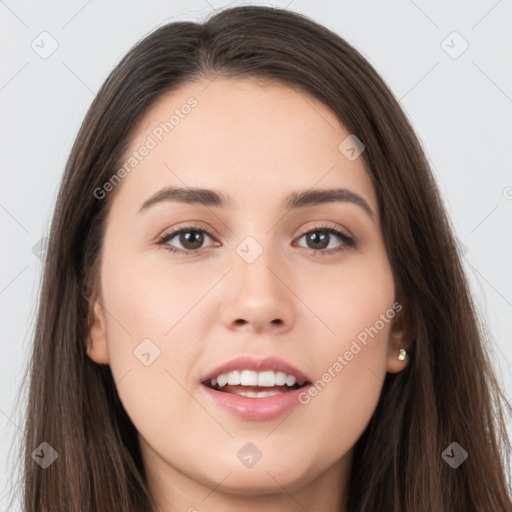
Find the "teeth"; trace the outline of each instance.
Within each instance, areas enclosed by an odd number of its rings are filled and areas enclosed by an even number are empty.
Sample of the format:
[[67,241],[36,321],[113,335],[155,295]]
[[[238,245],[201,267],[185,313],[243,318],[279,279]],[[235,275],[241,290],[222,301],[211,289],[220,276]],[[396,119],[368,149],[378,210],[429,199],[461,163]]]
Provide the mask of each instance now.
[[217,378],[217,383],[219,387],[222,387],[226,385],[228,381],[228,374],[220,374]]
[[258,374],[256,371],[244,370],[241,372],[240,383],[241,385],[245,385],[254,386],[258,385]]
[[278,391],[258,392],[246,391],[248,392],[240,391],[236,394],[243,396],[254,398],[259,398],[273,396],[278,394],[282,394],[282,393]]
[[[230,385],[256,386],[265,387],[281,386],[286,385],[291,387],[298,383],[299,385],[303,385],[304,381],[297,381],[295,376],[286,374],[282,372],[267,371],[259,372],[248,370],[236,371],[220,374],[215,378],[211,378],[211,385],[213,386],[217,385],[221,388],[227,384]],[[251,395],[243,395],[247,396]]]
[[275,385],[281,385],[279,386],[285,385],[286,381],[286,374],[283,372],[276,372],[275,375]]
[[275,373],[272,371],[265,371],[257,374],[257,380],[258,386],[266,386],[270,387],[275,385]]
[[290,387],[294,385],[296,383],[296,379],[295,376],[291,375],[287,375],[286,378],[286,385]]
[[239,385],[241,382],[241,377],[240,372],[236,371],[233,371],[228,373],[228,384],[231,385]]

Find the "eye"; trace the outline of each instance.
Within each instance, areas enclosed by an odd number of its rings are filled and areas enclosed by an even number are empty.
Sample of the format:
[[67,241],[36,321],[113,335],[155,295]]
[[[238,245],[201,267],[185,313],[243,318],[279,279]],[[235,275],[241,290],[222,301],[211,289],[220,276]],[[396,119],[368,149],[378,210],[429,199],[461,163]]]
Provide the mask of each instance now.
[[[316,226],[302,235],[299,240],[305,237],[309,249],[316,255],[324,256],[343,251],[355,246],[355,238],[349,235],[334,225],[325,225],[323,226]],[[328,248],[332,240],[332,234],[341,239],[342,243],[327,253],[326,249]]]
[[[314,256],[320,255],[321,256],[332,255],[356,246],[355,238],[349,235],[334,225],[319,225],[301,235],[298,240],[306,237],[308,247]],[[157,243],[172,253],[182,253],[186,255],[191,255],[199,251],[205,240],[205,235],[209,238],[214,238],[209,231],[197,226],[189,225],[165,233],[161,235]],[[327,251],[332,240],[332,235],[334,235],[343,242],[331,251]],[[169,244],[169,242],[179,236],[178,241],[182,246],[181,248]]]
[[[158,245],[162,245],[167,250],[173,253],[177,252],[186,253],[194,253],[198,251],[204,242],[204,233],[207,237],[212,238],[212,235],[205,229],[194,226],[185,226],[171,232],[165,233],[159,238]],[[171,245],[167,242],[179,236],[178,242],[182,244],[183,248],[177,248]]]

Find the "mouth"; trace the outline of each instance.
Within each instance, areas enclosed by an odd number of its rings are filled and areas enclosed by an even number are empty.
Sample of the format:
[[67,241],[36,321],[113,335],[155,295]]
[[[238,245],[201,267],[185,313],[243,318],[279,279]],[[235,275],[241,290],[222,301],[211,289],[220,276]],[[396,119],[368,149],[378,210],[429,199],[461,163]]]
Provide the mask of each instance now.
[[204,392],[207,399],[228,413],[246,421],[266,421],[276,419],[296,407],[302,402],[300,396],[308,390],[300,390],[312,386],[311,378],[292,365],[279,358],[269,357],[259,360],[249,356],[242,356],[222,365],[211,371],[200,379],[201,388]]
[[[229,375],[229,381],[222,375],[217,378],[209,379],[201,383],[203,385],[215,391],[230,394],[252,398],[263,398],[282,394],[303,388],[311,384],[310,380],[298,382],[291,376],[285,374],[277,375],[272,385],[272,376],[268,377],[262,376],[263,380],[267,379],[265,385],[261,385],[261,378],[259,383],[255,385],[254,380],[255,376],[249,374],[257,372],[249,372],[245,375],[247,384],[243,384],[238,376]],[[235,375],[238,372],[230,372]],[[268,372],[261,372],[264,374]]]

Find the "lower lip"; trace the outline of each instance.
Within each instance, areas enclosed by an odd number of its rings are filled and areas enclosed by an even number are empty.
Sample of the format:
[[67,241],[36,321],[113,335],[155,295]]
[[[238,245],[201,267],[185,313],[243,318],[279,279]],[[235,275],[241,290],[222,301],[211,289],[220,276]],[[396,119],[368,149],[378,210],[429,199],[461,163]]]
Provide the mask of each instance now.
[[261,421],[274,419],[284,414],[301,403],[298,398],[301,393],[307,392],[310,385],[306,385],[301,388],[268,397],[256,398],[247,397],[215,390],[201,384],[201,388],[210,400],[228,412],[246,420],[255,421]]

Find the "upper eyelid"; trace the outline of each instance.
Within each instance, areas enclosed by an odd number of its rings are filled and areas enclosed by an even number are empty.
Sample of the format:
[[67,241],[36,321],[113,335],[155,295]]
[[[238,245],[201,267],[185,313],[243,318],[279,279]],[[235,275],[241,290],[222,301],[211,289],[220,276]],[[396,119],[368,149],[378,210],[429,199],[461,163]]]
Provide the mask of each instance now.
[[166,230],[160,235],[158,237],[158,241],[168,237],[172,235],[171,239],[172,238],[183,232],[195,230],[198,231],[204,231],[208,236],[212,237],[216,236],[212,232],[213,230],[201,226],[197,226],[192,224],[188,225],[183,225],[183,226]]
[[[193,230],[202,231],[206,232],[209,236],[217,236],[213,233],[215,230],[198,225],[191,224],[189,225],[184,225],[180,227],[170,229],[163,232],[158,238],[162,238],[166,236],[171,234],[176,235],[183,231],[188,230]],[[348,237],[355,238],[355,236],[353,235],[345,228],[340,227],[326,221],[323,225],[320,221],[315,221],[318,223],[313,226],[309,227],[301,232],[299,236],[303,236],[311,231],[323,229],[326,230],[333,229],[341,232]]]

